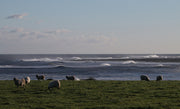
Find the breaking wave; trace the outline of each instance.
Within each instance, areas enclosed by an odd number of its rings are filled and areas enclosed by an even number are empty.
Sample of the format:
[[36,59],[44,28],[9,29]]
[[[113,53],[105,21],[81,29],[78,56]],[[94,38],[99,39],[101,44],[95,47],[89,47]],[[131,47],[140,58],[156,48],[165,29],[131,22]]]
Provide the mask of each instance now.
[[107,63],[102,63],[101,66],[111,66],[111,64]]
[[22,61],[27,62],[53,62],[58,61],[56,62],[61,61],[64,59],[60,57],[58,57],[53,59],[51,58],[36,58],[26,59],[22,59]]
[[9,65],[0,65],[0,69],[1,68],[7,69],[5,68],[10,69],[23,69],[36,68],[53,68],[55,66],[23,66]]
[[94,58],[97,59],[114,59],[111,57],[97,57],[99,58]]
[[119,59],[129,59],[131,57],[122,57]]
[[83,60],[79,57],[72,57],[71,59],[75,61],[79,60]]
[[136,64],[136,62],[132,60],[128,60],[130,61],[124,61],[123,64]]
[[144,58],[159,58],[159,56],[157,55],[147,55],[149,56],[144,56]]
[[161,64],[158,64],[157,67],[163,67],[165,65]]

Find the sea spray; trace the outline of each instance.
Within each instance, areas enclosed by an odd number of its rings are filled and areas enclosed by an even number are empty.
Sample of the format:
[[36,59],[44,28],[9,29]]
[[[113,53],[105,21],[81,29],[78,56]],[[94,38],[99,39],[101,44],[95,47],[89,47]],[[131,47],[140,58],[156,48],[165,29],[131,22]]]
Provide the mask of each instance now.
[[111,66],[111,64],[107,63],[102,63],[101,66]]
[[135,64],[138,63],[132,60],[127,60],[129,61],[124,61],[123,64]]
[[58,58],[36,58],[26,59],[22,59],[22,61],[29,62],[49,62],[62,61],[64,59],[60,57],[56,57]]

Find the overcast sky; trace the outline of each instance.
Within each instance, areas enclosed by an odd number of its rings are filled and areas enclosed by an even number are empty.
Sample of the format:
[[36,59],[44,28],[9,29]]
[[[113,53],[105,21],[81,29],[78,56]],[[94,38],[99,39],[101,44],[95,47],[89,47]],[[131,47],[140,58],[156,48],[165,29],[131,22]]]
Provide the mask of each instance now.
[[112,54],[147,54],[180,53],[180,0],[0,0],[0,54],[39,54],[89,54],[105,54],[103,53]]

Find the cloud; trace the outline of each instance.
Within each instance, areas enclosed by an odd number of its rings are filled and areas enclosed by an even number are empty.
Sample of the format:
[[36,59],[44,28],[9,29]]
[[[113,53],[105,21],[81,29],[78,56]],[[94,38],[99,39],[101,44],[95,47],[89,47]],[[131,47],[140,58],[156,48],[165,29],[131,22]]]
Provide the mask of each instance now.
[[6,17],[6,19],[23,19],[24,16],[27,16],[27,13],[23,13],[25,14],[17,14]]
[[4,30],[10,28],[7,26],[2,26],[4,27],[0,28],[0,30]]
[[65,29],[58,29],[56,30],[50,31],[46,31],[45,33],[51,34],[55,34],[68,33],[72,31]]
[[30,39],[37,40],[43,40],[54,41],[54,42],[58,41],[60,43],[64,43],[64,45],[69,44],[74,44],[76,43],[78,45],[104,45],[109,44],[107,45],[113,44],[117,41],[116,37],[111,36],[106,34],[90,33],[80,33],[71,31],[67,29],[56,29],[49,31],[46,30],[42,31],[35,31],[27,30],[23,28],[16,28],[8,27],[4,27],[0,29],[1,38],[8,39],[16,39],[14,38],[21,40],[26,40]]
[[8,27],[4,27],[0,28],[0,47],[4,46],[8,46],[10,48],[3,48],[4,50],[8,50],[11,52],[15,49],[16,49],[23,53],[28,53],[31,51],[35,53],[46,53],[59,53],[59,51],[62,51],[62,53],[98,53],[103,52],[105,53],[109,51],[116,50],[118,51],[119,47],[118,45],[120,41],[115,37],[117,36],[110,36],[109,34],[89,33],[80,32],[67,30],[68,29],[51,29],[51,31],[44,30],[40,31],[35,30],[31,30],[23,28],[20,28]]
[[12,34],[12,32],[17,33],[19,33],[19,36],[22,38],[31,38],[29,37],[37,39],[35,38],[39,39],[46,38],[51,38],[52,39],[57,38],[62,36],[66,36],[67,34],[66,33],[72,32],[70,30],[64,29],[59,29],[48,31],[25,31],[24,29],[18,28],[10,31]]
[[18,28],[11,30],[10,33],[20,33],[21,32],[22,33],[24,29],[22,28]]
[[[3,26],[5,27],[1,27],[0,30],[0,34],[2,34],[0,35],[4,34],[8,33],[9,27],[7,26]],[[1,37],[2,37],[3,36],[1,36]]]
[[44,22],[43,20],[40,20],[36,22],[36,24],[40,24]]
[[106,34],[101,34],[92,33],[88,34],[84,34],[78,35],[73,39],[76,40],[78,42],[90,44],[99,44],[106,43],[110,44],[110,43],[115,41],[116,39],[117,41],[116,37],[108,35],[109,34],[104,35]]

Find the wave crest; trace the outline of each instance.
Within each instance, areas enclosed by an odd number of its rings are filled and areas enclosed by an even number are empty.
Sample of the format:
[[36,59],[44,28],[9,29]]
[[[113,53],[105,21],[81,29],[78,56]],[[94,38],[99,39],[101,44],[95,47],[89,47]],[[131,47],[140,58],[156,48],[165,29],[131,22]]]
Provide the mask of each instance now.
[[79,60],[83,60],[79,57],[73,57],[71,59],[76,61]]
[[111,66],[111,64],[107,63],[102,63],[101,66]]
[[64,59],[60,57],[58,57],[54,59],[48,58],[36,58],[26,59],[22,59],[22,61],[27,62],[48,62],[61,61]]
[[129,59],[131,57],[122,57],[119,59]]
[[144,58],[159,58],[159,56],[157,55],[147,55],[149,56],[144,56]]
[[36,69],[41,68],[53,68],[53,66],[23,66],[9,65],[0,65],[0,68],[4,69],[2,68],[13,69],[24,69],[35,68],[33,69],[38,68]]
[[132,60],[128,60],[130,61],[124,61],[123,64],[136,64],[136,62]]

